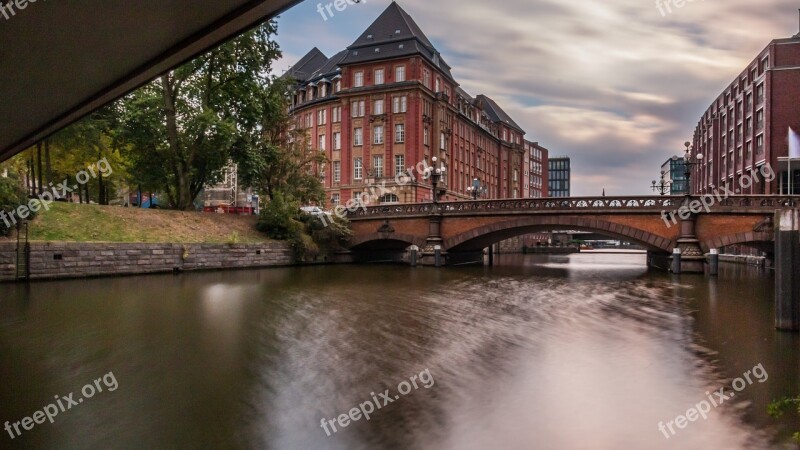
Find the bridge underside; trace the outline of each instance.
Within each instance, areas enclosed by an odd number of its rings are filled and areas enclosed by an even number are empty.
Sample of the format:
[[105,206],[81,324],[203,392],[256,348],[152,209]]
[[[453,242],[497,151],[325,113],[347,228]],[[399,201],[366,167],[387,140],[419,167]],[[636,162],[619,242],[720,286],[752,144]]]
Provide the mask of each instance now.
[[2,1],[9,18],[0,16],[0,79],[5,80],[0,86],[0,162],[7,159],[83,116],[188,60],[252,27],[298,2],[294,0],[147,0],[128,1],[84,0],[79,2],[18,0],[14,2]]

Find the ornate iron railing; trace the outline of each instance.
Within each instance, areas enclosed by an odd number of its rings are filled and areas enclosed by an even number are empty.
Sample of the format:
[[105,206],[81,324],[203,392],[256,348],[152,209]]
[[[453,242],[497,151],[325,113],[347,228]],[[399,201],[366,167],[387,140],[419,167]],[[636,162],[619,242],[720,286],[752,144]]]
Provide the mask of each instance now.
[[[445,216],[470,215],[480,215],[504,213],[526,213],[530,212],[579,214],[606,213],[632,213],[672,212],[684,205],[686,196],[642,196],[640,197],[581,197],[530,199],[511,199],[447,202],[436,204],[430,203],[365,206],[349,212],[347,217],[351,220],[391,217],[418,216],[440,213]],[[763,211],[800,206],[800,196],[761,196],[714,197],[712,203],[710,195],[706,200],[711,211],[728,212],[741,210],[747,212],[754,210]],[[691,200],[700,200],[702,196],[693,196]]]

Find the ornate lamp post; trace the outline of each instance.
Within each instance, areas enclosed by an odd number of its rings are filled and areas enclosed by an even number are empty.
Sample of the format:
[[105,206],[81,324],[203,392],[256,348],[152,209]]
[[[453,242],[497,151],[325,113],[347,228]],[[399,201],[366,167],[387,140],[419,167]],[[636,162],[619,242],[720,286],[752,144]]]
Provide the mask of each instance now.
[[486,194],[487,190],[486,186],[482,186],[478,178],[475,178],[471,186],[467,187],[467,191],[473,198],[473,200],[477,200],[480,197]]
[[657,184],[656,180],[653,179],[651,189],[656,192],[660,193],[663,197],[668,192],[670,191],[671,183],[670,181],[666,181],[665,178],[666,172],[661,170],[661,181]]
[[433,203],[437,205],[439,196],[438,189],[438,185],[441,179],[445,172],[445,169],[443,163],[440,167],[436,167],[437,161],[438,163],[438,158],[434,156],[432,159],[434,169],[427,168],[428,175],[430,176],[433,190]]
[[698,200],[692,201],[691,176],[693,167],[700,165],[704,157],[701,153],[692,155],[692,146],[691,142],[685,142],[686,149],[684,159],[687,188],[683,206],[678,210],[680,219],[680,234],[677,240],[677,246],[674,250],[673,257],[673,272],[680,273],[704,273],[705,257],[696,236],[696,224],[697,214],[702,206]]
[[687,141],[685,144],[686,148],[684,158],[684,170],[686,186],[686,197],[690,198],[692,194],[691,177],[693,167],[699,166],[704,158],[703,154],[699,153],[695,155],[692,154],[693,147],[691,143]]

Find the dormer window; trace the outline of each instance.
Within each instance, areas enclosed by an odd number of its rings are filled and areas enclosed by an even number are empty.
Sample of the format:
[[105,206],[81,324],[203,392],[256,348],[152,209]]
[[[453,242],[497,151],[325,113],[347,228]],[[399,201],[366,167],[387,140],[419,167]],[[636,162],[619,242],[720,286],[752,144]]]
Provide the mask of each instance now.
[[373,39],[373,35],[371,34],[367,36],[367,39]]
[[401,34],[401,30],[399,29],[398,28],[395,32],[396,36],[397,35]]

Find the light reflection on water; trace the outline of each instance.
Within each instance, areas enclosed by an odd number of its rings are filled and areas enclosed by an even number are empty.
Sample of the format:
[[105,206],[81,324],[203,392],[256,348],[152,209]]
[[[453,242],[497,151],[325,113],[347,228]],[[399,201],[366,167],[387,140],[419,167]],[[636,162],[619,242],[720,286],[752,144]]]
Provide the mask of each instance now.
[[[53,395],[75,391],[98,374],[113,370],[121,387],[23,435],[21,444],[42,448],[218,448],[333,449],[388,448],[473,449],[767,448],[776,432],[785,437],[789,429],[773,427],[764,413],[768,399],[800,390],[797,336],[777,333],[771,328],[771,277],[748,268],[726,266],[719,280],[648,273],[641,254],[585,254],[557,256],[498,256],[496,267],[436,269],[393,266],[308,268],[60,282],[0,287],[0,380],[11,380],[0,388],[0,420],[18,420],[46,404]],[[750,385],[733,403],[723,405],[668,440],[657,430],[658,421],[669,421],[706,398],[705,391],[713,390],[761,362],[771,375],[767,383]],[[436,383],[429,389],[419,389],[327,438],[319,419],[331,419],[428,368]]]

